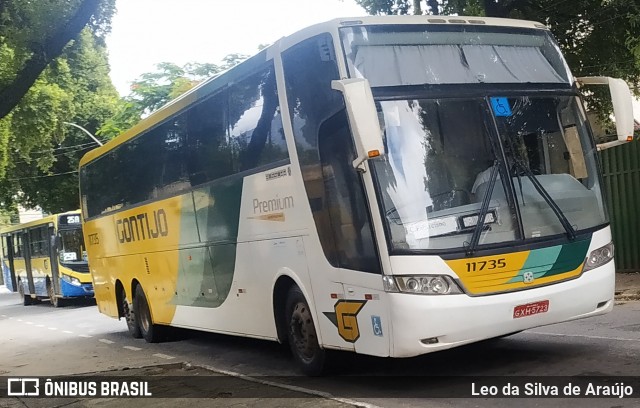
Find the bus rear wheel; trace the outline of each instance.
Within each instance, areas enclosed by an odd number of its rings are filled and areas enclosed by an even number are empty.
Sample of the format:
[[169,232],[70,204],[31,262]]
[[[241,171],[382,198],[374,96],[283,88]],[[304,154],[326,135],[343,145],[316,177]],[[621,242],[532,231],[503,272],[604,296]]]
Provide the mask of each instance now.
[[18,280],[18,292],[21,297],[23,301],[23,305],[26,306],[32,305],[34,303],[33,300],[30,296],[31,295],[26,295],[24,289],[23,284],[21,280]]
[[127,300],[125,290],[122,288],[120,292],[120,296],[123,315],[126,321],[129,333],[134,338],[142,338],[143,336],[141,331],[140,326],[136,318],[136,314],[135,312]]
[[293,286],[289,291],[286,304],[285,312],[288,342],[293,355],[304,374],[312,376],[322,375],[324,371],[325,365],[326,352],[319,345],[311,311],[303,294],[297,286]]
[[142,337],[149,343],[156,343],[162,341],[162,326],[153,323],[148,302],[145,295],[144,291],[140,285],[136,286],[134,301],[134,311]]
[[51,281],[47,280],[46,287],[47,285],[47,292],[51,305],[55,308],[57,308],[63,306],[63,299],[57,297],[55,294]]

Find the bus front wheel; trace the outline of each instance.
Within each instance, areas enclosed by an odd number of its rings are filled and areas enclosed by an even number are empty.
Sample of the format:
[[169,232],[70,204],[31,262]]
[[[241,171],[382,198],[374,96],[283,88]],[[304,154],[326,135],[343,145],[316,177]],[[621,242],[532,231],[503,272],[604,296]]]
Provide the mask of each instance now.
[[46,285],[47,287],[47,292],[51,305],[55,308],[57,308],[63,306],[63,300],[57,297],[56,296],[52,284],[48,279]]
[[145,295],[144,291],[140,285],[136,286],[134,301],[134,313],[137,320],[141,335],[147,342],[152,343],[160,342],[162,337],[161,334],[162,326],[153,323],[148,302]]
[[319,345],[311,311],[303,294],[297,286],[293,286],[289,291],[286,304],[286,317],[288,341],[293,355],[303,372],[307,375],[314,376],[320,375],[324,372],[326,352]]
[[127,301],[126,294],[122,287],[120,290],[120,296],[123,316],[126,321],[128,330],[130,334],[133,338],[142,338],[143,336],[141,331],[140,326],[136,318],[136,314],[131,304]]

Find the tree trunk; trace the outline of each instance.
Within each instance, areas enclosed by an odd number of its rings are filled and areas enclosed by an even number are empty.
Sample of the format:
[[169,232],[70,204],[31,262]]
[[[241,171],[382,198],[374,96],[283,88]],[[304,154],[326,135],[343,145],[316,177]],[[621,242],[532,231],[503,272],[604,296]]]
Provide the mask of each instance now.
[[0,118],[5,117],[17,105],[49,63],[60,55],[68,42],[77,37],[81,30],[86,26],[90,19],[98,9],[101,0],[84,0],[80,5],[74,16],[63,26],[58,29],[52,36],[44,41],[39,48],[31,50],[33,54],[25,63],[24,67],[18,72],[15,79],[6,87],[0,91]]
[[500,4],[498,0],[483,0],[484,9],[487,17],[508,17],[509,12],[508,8],[501,4]]
[[413,0],[413,14],[416,15],[422,15],[421,2],[421,0]]
[[438,0],[427,0],[427,3],[430,10],[431,14],[435,15],[439,15],[439,4]]

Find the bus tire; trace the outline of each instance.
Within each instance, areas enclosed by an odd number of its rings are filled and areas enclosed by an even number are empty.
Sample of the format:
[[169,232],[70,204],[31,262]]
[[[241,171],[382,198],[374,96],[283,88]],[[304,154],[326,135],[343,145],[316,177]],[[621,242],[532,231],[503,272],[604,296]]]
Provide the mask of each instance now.
[[25,294],[23,285],[21,281],[22,280],[18,280],[18,292],[21,297],[23,301],[23,305],[26,306],[32,305],[34,303],[32,298],[28,295]]
[[144,291],[140,285],[136,286],[134,301],[134,311],[142,337],[149,343],[156,343],[162,341],[162,326],[153,323],[148,302],[145,295]]
[[46,284],[47,288],[47,294],[49,298],[49,300],[51,304],[54,308],[58,308],[63,306],[63,299],[56,297],[56,296],[54,292],[53,286],[50,280],[47,280]]
[[287,337],[290,348],[295,359],[304,374],[311,376],[318,376],[324,374],[326,353],[319,345],[311,311],[303,294],[297,286],[292,286],[288,293],[285,311],[285,319],[287,331]]
[[133,338],[142,338],[143,336],[141,331],[140,326],[136,318],[136,314],[132,307],[127,300],[125,291],[122,287],[120,290],[120,296],[123,315],[127,324],[128,331]]

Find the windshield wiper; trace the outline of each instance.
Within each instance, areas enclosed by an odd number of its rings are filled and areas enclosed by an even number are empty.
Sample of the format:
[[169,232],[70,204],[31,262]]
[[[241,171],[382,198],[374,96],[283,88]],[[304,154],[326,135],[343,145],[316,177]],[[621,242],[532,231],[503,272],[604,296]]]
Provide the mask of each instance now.
[[487,215],[491,198],[497,180],[498,170],[498,162],[496,159],[491,169],[490,178],[488,183],[488,187],[484,195],[477,222],[472,235],[471,240],[466,249],[466,256],[472,256],[478,245],[481,233],[484,228],[486,215]]
[[531,182],[538,193],[540,194],[550,207],[564,228],[570,240],[574,240],[576,236],[576,232],[565,215],[557,204],[540,183],[528,167],[521,162],[519,158],[514,153],[514,162],[517,170],[518,167],[527,177]]

